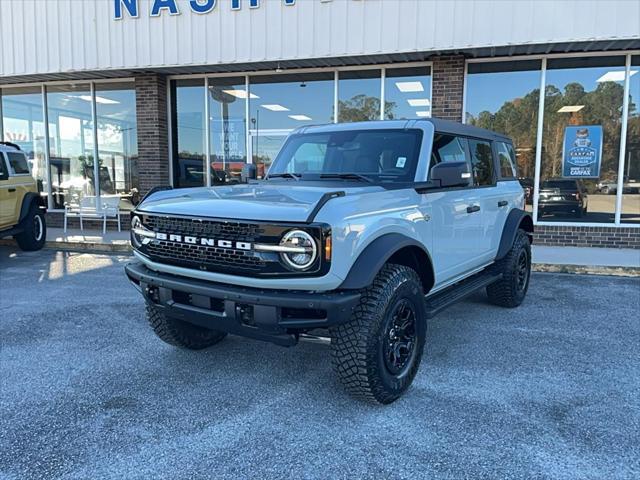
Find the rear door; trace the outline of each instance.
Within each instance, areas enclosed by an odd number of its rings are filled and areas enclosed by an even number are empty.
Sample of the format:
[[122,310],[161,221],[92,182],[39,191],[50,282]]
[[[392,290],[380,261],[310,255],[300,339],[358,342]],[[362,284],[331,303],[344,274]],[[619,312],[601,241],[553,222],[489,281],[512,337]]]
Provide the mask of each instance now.
[[18,220],[22,206],[22,202],[26,194],[30,191],[34,190],[35,184],[31,174],[26,156],[23,152],[13,151],[4,152],[7,158],[7,166],[9,169],[9,194],[8,205],[10,210],[10,214],[14,223]]
[[[491,211],[492,208],[498,209],[494,219],[495,223],[491,226],[487,226],[491,238],[490,249],[493,255],[497,252],[505,223],[510,211],[514,208],[524,209],[524,191],[517,178],[517,174],[515,152],[512,145],[506,142],[493,141],[493,151],[496,158],[495,164],[497,168],[496,174],[497,178],[495,189],[496,194],[494,199],[495,203],[487,205],[487,211]],[[490,214],[488,220],[492,220]]]
[[493,240],[504,223],[500,223],[499,218],[504,210],[500,203],[503,199],[503,193],[496,183],[496,177],[493,150],[491,141],[481,139],[469,138],[469,145],[473,176],[473,184],[474,190],[479,197],[479,204],[481,212],[481,227],[477,236],[474,240],[477,244],[478,260],[481,264],[494,260],[495,253],[492,249]]
[[5,158],[4,153],[0,151],[0,230],[12,226],[12,219],[13,205],[11,204],[9,188],[11,188],[8,173],[8,169]]

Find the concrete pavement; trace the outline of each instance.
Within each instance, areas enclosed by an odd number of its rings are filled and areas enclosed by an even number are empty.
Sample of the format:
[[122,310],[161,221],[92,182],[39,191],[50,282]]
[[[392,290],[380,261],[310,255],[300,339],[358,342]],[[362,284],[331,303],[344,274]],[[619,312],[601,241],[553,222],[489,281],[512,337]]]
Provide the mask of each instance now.
[[367,405],[346,396],[330,368],[328,346],[303,342],[292,350],[232,336],[209,350],[194,352],[178,350],[159,341],[144,321],[142,298],[126,281],[122,269],[128,257],[47,250],[27,254],[0,246],[0,479],[216,478],[223,479],[263,478],[454,479],[468,478],[633,479],[640,477],[640,322],[640,279],[534,273],[528,297],[520,308],[511,310],[490,306],[481,292],[430,321],[424,361],[408,395],[388,407]]

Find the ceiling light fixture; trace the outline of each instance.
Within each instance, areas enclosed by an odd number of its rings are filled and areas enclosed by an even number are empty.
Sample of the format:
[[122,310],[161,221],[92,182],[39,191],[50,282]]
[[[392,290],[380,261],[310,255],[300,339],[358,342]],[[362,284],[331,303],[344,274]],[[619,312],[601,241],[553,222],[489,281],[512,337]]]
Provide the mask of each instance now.
[[308,121],[312,120],[311,118],[305,115],[297,114],[293,115],[288,115],[290,119],[291,118],[298,121]]
[[567,105],[569,106],[564,106],[559,109],[557,113],[574,113],[579,111],[584,108],[584,105]]
[[[247,98],[247,92],[246,90],[238,89],[231,89],[229,90],[223,90],[223,92],[229,95],[236,97],[236,98],[245,99]],[[250,93],[248,98],[255,99],[259,98],[258,96],[252,93]]]
[[[625,71],[610,71],[604,74],[599,78],[596,81],[600,83],[605,82],[613,81],[614,82],[623,82],[625,79]],[[632,76],[638,72],[637,70],[630,70],[630,76]]]
[[400,92],[406,93],[411,92],[420,92],[424,91],[424,87],[420,81],[407,81],[403,82],[397,82],[395,83]]
[[271,111],[289,111],[289,109],[281,105],[277,104],[264,104],[260,106]]
[[419,117],[429,117],[431,116],[431,112],[427,110],[425,111],[416,111],[416,116]]
[[[99,96],[95,96],[95,99],[96,103],[110,105],[116,104],[120,104],[120,102],[118,101],[103,97]],[[89,102],[93,101],[91,95],[81,95],[76,98],[79,98],[85,101]]]
[[408,99],[407,101],[411,107],[425,107],[430,106],[430,102],[429,99]]

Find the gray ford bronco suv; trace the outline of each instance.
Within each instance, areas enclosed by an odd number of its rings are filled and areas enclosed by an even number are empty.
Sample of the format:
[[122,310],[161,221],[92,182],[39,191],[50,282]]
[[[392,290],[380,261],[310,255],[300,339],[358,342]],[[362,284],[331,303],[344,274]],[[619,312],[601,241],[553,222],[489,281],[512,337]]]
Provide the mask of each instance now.
[[131,238],[135,259],[125,267],[127,276],[145,297],[147,318],[156,335],[169,344],[197,350],[216,344],[230,333],[292,347],[303,336],[322,336],[330,338],[334,370],[350,394],[382,403],[390,403],[406,392],[418,370],[427,337],[427,319],[478,289],[485,289],[490,303],[513,309],[522,302],[529,286],[533,224],[530,215],[524,211],[524,192],[517,179],[514,150],[510,139],[497,133],[448,121],[428,119],[382,121],[302,127],[290,134],[263,180],[206,188],[179,189],[161,188],[149,193],[131,215]]

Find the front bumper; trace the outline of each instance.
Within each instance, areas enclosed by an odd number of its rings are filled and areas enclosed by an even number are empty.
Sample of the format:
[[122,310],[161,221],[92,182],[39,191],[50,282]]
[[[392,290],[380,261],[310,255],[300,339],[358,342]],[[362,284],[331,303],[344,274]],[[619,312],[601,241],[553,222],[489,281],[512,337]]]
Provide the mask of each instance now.
[[347,322],[360,298],[359,291],[314,292],[282,290],[267,290],[222,284],[157,272],[138,262],[130,262],[124,268],[129,279],[141,292],[148,303],[164,310],[169,316],[204,327],[288,346],[296,344],[298,334],[316,328],[323,328]]

